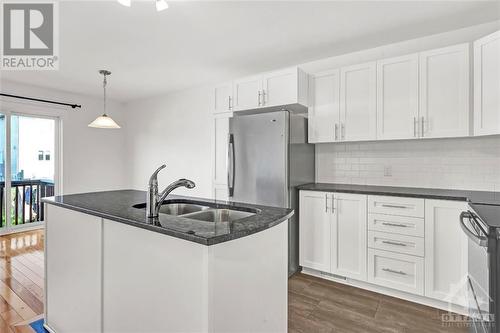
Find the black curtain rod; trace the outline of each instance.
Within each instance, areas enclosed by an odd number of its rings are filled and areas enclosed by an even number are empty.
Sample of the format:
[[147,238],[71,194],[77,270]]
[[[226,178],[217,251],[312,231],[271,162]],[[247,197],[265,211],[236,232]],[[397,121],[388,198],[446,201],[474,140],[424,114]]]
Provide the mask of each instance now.
[[47,100],[41,99],[33,98],[22,96],[0,93],[0,96],[2,96],[20,99],[34,101],[46,103],[59,105],[68,106],[74,109],[77,108],[81,108],[81,105],[75,104],[66,103],[54,101]]

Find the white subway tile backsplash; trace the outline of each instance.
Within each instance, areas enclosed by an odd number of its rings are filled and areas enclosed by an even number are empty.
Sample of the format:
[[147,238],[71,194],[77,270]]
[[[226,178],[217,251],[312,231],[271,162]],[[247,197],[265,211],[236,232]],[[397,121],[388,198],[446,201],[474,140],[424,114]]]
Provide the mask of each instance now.
[[[388,141],[352,143],[321,144],[316,146],[316,181],[320,182],[417,187],[461,189],[496,191],[500,190],[500,136],[447,139],[434,139],[403,141]],[[390,167],[392,176],[384,176],[384,167]]]

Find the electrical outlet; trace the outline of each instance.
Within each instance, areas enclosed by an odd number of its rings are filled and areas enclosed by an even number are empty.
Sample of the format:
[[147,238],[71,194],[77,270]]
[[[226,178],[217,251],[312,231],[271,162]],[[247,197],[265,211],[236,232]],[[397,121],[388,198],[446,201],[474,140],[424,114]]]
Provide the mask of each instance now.
[[384,166],[384,177],[392,177],[392,167],[390,166]]

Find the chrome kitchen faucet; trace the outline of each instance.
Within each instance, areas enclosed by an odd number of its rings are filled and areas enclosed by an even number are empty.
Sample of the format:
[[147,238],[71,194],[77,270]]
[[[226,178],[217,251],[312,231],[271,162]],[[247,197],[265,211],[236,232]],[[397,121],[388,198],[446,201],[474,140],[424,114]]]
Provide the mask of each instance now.
[[158,183],[157,176],[160,171],[166,167],[165,163],[157,169],[151,176],[149,180],[148,187],[147,201],[146,205],[147,215],[148,218],[154,218],[159,216],[159,211],[161,206],[166,199],[169,194],[174,190],[179,187],[185,187],[191,189],[195,187],[195,183],[193,181],[186,179],[180,179],[174,182],[169,185],[160,193],[158,191]]

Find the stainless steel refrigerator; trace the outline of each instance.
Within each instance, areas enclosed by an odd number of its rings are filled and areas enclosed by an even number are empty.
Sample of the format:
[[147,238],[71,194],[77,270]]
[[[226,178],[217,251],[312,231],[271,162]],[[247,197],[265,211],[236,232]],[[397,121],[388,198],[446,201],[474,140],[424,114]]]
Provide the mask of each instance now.
[[289,260],[289,275],[293,274],[299,267],[298,259],[299,253],[298,242],[298,192],[295,186],[314,181],[314,145],[307,144],[307,120],[304,115],[295,114],[285,110],[265,113],[236,115],[230,119],[229,133],[228,186],[230,201],[251,203],[272,206],[292,208],[296,212],[289,221],[289,238],[288,242]]

